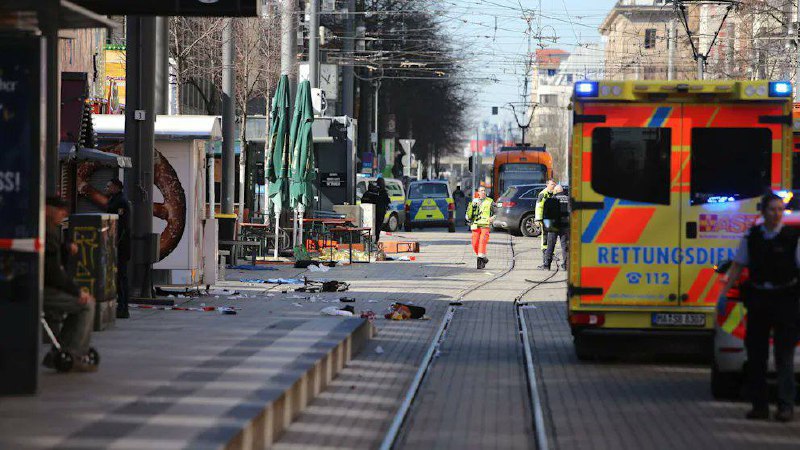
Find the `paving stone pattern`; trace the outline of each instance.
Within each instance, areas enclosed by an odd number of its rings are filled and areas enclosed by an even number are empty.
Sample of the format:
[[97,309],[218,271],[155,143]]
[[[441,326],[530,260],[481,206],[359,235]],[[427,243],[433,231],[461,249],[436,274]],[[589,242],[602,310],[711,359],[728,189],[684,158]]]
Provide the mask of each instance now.
[[[365,279],[358,283],[357,297],[408,299],[427,308],[430,321],[376,321],[378,335],[345,369],[326,392],[322,393],[290,427],[273,448],[281,449],[373,449],[379,446],[441,320],[449,302],[469,287],[490,279],[509,267],[511,255],[510,238],[506,233],[493,233],[488,249],[489,264],[484,272],[476,270],[468,234],[463,232],[451,234],[427,230],[400,235],[421,240],[422,246],[416,262],[393,266],[391,270],[380,271],[380,264],[373,265],[364,272]],[[464,448],[465,439],[476,436],[463,430],[480,430],[489,448],[514,448],[504,444],[511,441],[527,443],[531,427],[525,428],[526,419],[524,378],[513,310],[510,299],[503,303],[477,300],[474,296],[467,296],[465,307],[459,311],[434,367],[446,360],[453,362],[427,379],[424,405],[414,410],[425,410],[427,415],[416,423],[425,428],[424,435],[446,434],[455,448]],[[418,448],[448,448],[442,440],[413,443]],[[483,295],[498,288],[502,283],[488,283]],[[373,270],[383,278],[369,280]],[[498,407],[504,412],[495,416],[493,407]],[[519,418],[509,424],[508,416]],[[384,353],[375,353],[378,346]]]
[[735,449],[800,448],[800,422],[789,424],[745,420],[744,415],[749,408],[747,403],[716,401],[710,395],[710,370],[706,365],[688,363],[619,361],[600,363],[580,362],[574,354],[563,302],[537,302],[534,309],[525,309],[526,319],[534,344],[534,352],[551,448],[560,449]]

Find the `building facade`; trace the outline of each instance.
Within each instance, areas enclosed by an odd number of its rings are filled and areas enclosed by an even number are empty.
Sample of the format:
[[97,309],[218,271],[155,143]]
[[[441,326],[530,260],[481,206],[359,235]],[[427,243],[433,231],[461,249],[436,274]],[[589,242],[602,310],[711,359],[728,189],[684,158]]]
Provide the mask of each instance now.
[[[603,37],[605,61],[604,69],[606,78],[614,80],[664,80],[670,78],[669,69],[673,70],[671,78],[678,79],[687,79],[694,78],[696,74],[696,64],[683,26],[679,21],[671,3],[667,4],[664,0],[619,0],[609,12],[601,24],[599,31]],[[697,17],[693,10],[689,10],[689,30],[697,30]],[[670,64],[670,47],[674,43],[675,47]]]

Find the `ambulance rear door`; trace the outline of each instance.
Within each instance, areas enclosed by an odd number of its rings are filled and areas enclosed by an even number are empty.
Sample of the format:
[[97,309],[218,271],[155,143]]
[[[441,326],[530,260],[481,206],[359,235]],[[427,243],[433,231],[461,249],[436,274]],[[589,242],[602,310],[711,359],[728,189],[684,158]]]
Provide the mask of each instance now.
[[570,296],[579,298],[581,306],[652,306],[675,305],[679,289],[679,215],[680,193],[671,191],[671,182],[678,174],[676,156],[681,147],[681,130],[680,103],[608,103],[582,102],[577,106],[575,119],[580,125],[580,159],[573,158],[573,175],[581,181],[573,196],[573,239],[579,239],[579,269],[571,274]]
[[679,155],[680,173],[671,189],[681,193],[681,291],[679,299],[681,306],[710,306],[715,303],[721,286],[714,271],[714,265],[733,258],[740,238],[759,217],[758,206],[760,196],[769,189],[776,190],[781,188],[784,174],[783,165],[784,131],[787,114],[783,104],[762,102],[738,102],[736,103],[702,104],[685,103],[683,107],[683,146]]

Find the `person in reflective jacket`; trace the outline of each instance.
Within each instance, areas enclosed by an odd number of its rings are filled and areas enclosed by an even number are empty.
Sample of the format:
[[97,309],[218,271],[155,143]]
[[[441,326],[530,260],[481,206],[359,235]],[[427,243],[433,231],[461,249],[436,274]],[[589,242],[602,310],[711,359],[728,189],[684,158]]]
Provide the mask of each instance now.
[[800,265],[800,247],[797,242],[800,235],[796,229],[783,225],[784,202],[779,196],[769,193],[762,198],[760,208],[763,218],[763,224],[753,226],[741,240],[730,269],[727,274],[728,279],[719,296],[717,307],[718,314],[725,314],[727,306],[727,293],[738,279],[743,268],[749,268],[749,279],[742,291],[747,317],[745,344],[747,352],[747,382],[753,409],[746,414],[748,419],[769,419],[767,371],[771,331],[774,343],[774,354],[778,383],[778,404],[776,420],[786,422],[792,420],[795,396],[794,353],[798,335],[798,269]]
[[547,199],[552,197],[556,184],[556,183],[553,179],[549,179],[546,183],[546,187],[539,192],[535,206],[534,213],[534,220],[538,225],[541,232],[540,236],[541,240],[541,248],[544,259],[547,248],[547,239],[543,224],[543,215],[544,203]]
[[491,223],[495,220],[492,214],[493,200],[487,197],[485,187],[481,186],[478,190],[478,197],[473,200],[467,207],[466,218],[469,223],[472,234],[472,243],[473,249],[477,256],[477,269],[483,269],[489,260],[486,256],[488,241],[491,228]]

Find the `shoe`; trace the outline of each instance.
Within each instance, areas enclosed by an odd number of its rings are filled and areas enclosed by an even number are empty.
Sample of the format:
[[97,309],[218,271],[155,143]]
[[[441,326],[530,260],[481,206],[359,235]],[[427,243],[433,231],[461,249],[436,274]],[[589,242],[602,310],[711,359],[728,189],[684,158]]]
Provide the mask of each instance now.
[[779,422],[789,422],[793,420],[793,409],[789,408],[779,408],[775,416],[775,420]]
[[483,259],[483,267],[485,268],[486,265],[489,261],[490,260],[486,257],[481,258]]
[[479,270],[484,268],[483,258],[479,257],[477,257],[477,265],[476,265]]
[[749,420],[769,420],[769,410],[766,408],[753,408],[746,414],[745,418]]
[[126,319],[130,318],[130,315],[128,310],[126,309],[122,310],[117,310],[116,313],[116,318],[119,319]]
[[88,355],[82,356],[84,357],[76,358],[71,371],[74,372],[95,372],[98,370],[98,366],[96,364],[92,364],[89,359]]
[[567,270],[567,266],[566,264],[562,264],[560,267],[562,271],[563,270],[566,271]]
[[537,266],[536,269],[539,270],[545,271],[549,271],[551,270],[549,265],[542,264],[542,265]]

